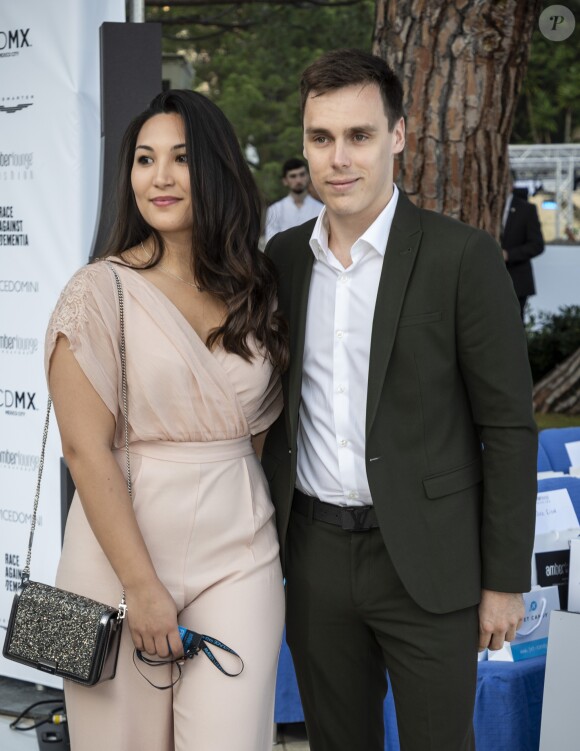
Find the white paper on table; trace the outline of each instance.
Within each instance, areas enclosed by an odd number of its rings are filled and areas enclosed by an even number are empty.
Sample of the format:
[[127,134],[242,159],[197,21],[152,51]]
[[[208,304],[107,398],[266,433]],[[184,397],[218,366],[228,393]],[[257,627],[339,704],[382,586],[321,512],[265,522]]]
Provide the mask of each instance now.
[[571,465],[580,465],[580,441],[574,441],[572,442],[565,443],[565,447],[569,456]]
[[538,493],[536,507],[536,535],[547,533],[551,531],[572,529],[579,526],[579,521],[573,506],[569,493],[567,489],[562,488],[541,493]]
[[488,661],[500,661],[513,662],[513,657],[511,651],[510,643],[504,641],[504,645],[498,650],[488,650]]

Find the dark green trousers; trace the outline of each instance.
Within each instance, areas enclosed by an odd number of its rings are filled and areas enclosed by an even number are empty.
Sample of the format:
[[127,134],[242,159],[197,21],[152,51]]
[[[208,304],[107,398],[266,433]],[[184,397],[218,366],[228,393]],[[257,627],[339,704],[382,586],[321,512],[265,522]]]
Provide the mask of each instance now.
[[475,747],[472,722],[477,672],[478,619],[476,607],[442,615],[425,612],[407,595],[389,557],[379,530],[352,533],[324,522],[312,520],[293,511],[289,527],[286,566],[287,596],[287,638],[297,675],[311,751],[384,751],[383,701],[387,690],[386,669],[390,677],[394,696],[401,751],[473,751]]

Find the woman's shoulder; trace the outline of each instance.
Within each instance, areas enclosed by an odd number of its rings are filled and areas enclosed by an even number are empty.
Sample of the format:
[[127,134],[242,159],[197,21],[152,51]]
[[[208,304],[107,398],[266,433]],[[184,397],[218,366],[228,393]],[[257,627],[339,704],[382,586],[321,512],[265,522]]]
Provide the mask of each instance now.
[[78,269],[69,280],[65,286],[64,290],[76,288],[83,289],[90,286],[93,283],[103,278],[110,277],[111,272],[107,265],[103,260],[100,259],[82,266]]
[[73,326],[77,330],[87,323],[89,318],[89,309],[96,307],[102,309],[111,307],[113,287],[113,278],[110,270],[105,262],[100,260],[89,264],[78,269],[66,284],[60,295],[51,318],[50,326],[64,329]]

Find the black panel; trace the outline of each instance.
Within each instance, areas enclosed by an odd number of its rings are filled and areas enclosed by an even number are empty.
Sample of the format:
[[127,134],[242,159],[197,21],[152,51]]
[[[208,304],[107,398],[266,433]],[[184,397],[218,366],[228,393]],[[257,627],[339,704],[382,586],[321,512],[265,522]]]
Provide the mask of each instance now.
[[75,485],[67,465],[64,458],[61,457],[60,462],[60,485],[61,491],[60,495],[61,524],[61,543],[64,538],[64,531],[69,510],[75,491]]
[[107,23],[102,24],[100,32],[101,62],[101,169],[98,212],[94,238],[90,254],[91,258],[101,255],[110,231],[113,215],[119,150],[123,134],[131,119],[147,107],[149,103],[162,89],[161,25],[145,23]]

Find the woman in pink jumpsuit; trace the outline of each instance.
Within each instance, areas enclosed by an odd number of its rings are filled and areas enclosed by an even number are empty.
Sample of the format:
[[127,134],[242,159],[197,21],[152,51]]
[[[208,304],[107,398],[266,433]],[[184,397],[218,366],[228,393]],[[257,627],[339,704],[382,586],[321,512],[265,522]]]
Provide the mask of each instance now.
[[[257,249],[260,226],[260,201],[230,125],[218,108],[199,94],[175,91],[158,96],[128,130],[122,150],[119,217],[108,255],[123,285],[129,404],[129,430],[133,503],[126,488],[120,367],[118,299],[110,265],[100,260],[78,271],[63,291],[49,324],[46,346],[46,367],[66,458],[78,489],[69,513],[57,585],[116,606],[124,588],[128,607],[115,679],[90,688],[64,682],[72,751],[265,751],[271,746],[276,667],[284,617],[284,599],[272,505],[257,453],[264,433],[281,411],[280,373],[287,361],[285,329],[275,310],[274,281],[269,263]],[[158,661],[182,654],[178,624],[215,637],[238,652],[246,665],[239,677],[226,677],[202,654],[184,664],[182,677],[171,690],[156,690],[139,674],[132,660],[135,647]],[[178,675],[171,665],[152,668],[138,666],[154,684],[165,685]],[[239,668],[234,657],[218,651],[223,666],[233,673]]]

